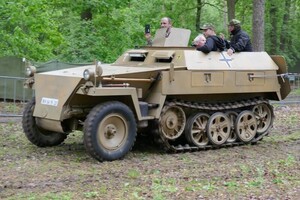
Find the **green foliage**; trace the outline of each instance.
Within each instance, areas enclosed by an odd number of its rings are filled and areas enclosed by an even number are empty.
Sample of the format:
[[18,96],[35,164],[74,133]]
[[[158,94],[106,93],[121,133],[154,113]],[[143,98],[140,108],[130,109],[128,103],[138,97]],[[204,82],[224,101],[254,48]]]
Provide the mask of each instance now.
[[[300,13],[299,0],[293,1],[287,0],[283,1],[279,0],[275,0],[273,1],[266,1],[265,24],[265,37],[266,51],[271,54],[276,54],[285,56],[286,60],[290,67],[295,67],[296,62],[300,60],[299,50],[300,42],[297,38],[300,30],[300,24],[299,20]],[[289,8],[286,8],[286,2],[291,2]],[[284,17],[288,17],[287,22],[284,21]],[[277,12],[270,12],[271,8],[272,10]]]
[[3,2],[0,3],[0,14],[1,18],[0,25],[0,38],[2,38],[2,42],[0,43],[1,55],[13,55],[38,60],[44,60],[49,59],[55,55],[55,47],[59,46],[63,38],[58,29],[58,24],[55,19],[59,13],[57,12],[49,12],[49,10],[53,10],[51,5],[48,4],[46,0],[34,0],[30,1],[24,0],[15,0],[17,1]]
[[[200,1],[186,0],[183,4],[180,0],[171,1],[155,0],[151,1],[133,0],[92,0],[88,1],[80,0],[56,0],[52,1],[42,0],[17,0],[13,1],[0,1],[0,36],[1,40],[0,47],[0,56],[11,55],[23,57],[37,61],[46,61],[56,59],[63,61],[76,63],[89,62],[96,60],[108,63],[113,62],[127,49],[145,45],[144,30],[144,24],[151,24],[152,35],[160,26],[160,18],[166,16],[172,18],[174,27],[188,28],[192,31],[191,40],[198,34],[196,26],[196,17],[197,7],[201,7],[200,24],[209,23],[214,23],[218,33],[221,32],[228,36],[226,21],[226,10],[224,10],[224,1],[218,0],[204,0]],[[291,1],[288,24],[284,24],[285,1],[276,0],[266,1],[265,18],[265,50],[271,54],[284,55],[291,68],[300,58],[298,51],[300,47],[300,41],[297,37],[300,30],[300,24],[299,17],[300,13],[299,0]],[[252,0],[245,0],[236,2],[236,18],[242,21],[243,29],[252,35]],[[287,38],[285,48],[280,48],[282,33]],[[275,6],[276,13],[270,14],[271,6]],[[276,35],[276,46],[270,35]]]

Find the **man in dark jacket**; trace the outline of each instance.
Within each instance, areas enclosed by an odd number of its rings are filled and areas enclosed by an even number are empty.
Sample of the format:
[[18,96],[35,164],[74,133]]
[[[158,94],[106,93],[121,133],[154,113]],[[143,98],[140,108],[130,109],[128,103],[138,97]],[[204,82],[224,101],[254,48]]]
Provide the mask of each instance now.
[[203,30],[203,34],[204,34],[206,38],[206,42],[205,43],[203,46],[197,48],[198,51],[201,51],[205,53],[209,53],[211,51],[223,51],[225,48],[225,41],[221,38],[217,36],[216,35],[214,26],[211,24],[206,24],[199,29]]
[[249,36],[246,32],[242,30],[240,25],[240,21],[235,19],[233,19],[229,22],[228,27],[228,29],[231,35],[231,39],[229,45],[227,45],[225,46],[229,49],[227,51],[228,55],[232,55],[235,52],[239,52],[246,51],[251,52],[252,50],[252,46],[251,41]]

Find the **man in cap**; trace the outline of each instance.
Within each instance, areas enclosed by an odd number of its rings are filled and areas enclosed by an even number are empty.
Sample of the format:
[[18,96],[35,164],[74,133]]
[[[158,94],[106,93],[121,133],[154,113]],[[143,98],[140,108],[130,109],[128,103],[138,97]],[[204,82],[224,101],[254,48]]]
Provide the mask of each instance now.
[[246,32],[241,29],[240,21],[235,19],[233,19],[229,22],[228,27],[228,29],[231,35],[229,46],[226,47],[228,48],[227,52],[230,56],[235,52],[239,52],[246,51],[251,52],[252,50],[252,46],[251,41],[249,36]]
[[[215,27],[211,24],[205,24],[200,28],[203,32],[206,38],[206,41],[204,45],[200,47],[197,48],[198,51],[201,51],[205,53],[209,53],[211,51],[223,51],[225,48],[225,41],[221,38],[216,35],[215,31]],[[194,42],[198,42],[196,41],[194,40]]]

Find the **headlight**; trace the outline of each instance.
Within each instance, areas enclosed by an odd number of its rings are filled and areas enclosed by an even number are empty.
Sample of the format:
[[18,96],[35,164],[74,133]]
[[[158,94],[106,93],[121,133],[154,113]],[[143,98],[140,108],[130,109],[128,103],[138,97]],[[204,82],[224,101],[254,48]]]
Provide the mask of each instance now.
[[32,66],[28,66],[27,68],[26,66],[25,72],[26,76],[30,77],[34,75],[35,72],[36,74],[36,67]]
[[91,80],[94,78],[94,72],[89,70],[90,69],[85,69],[83,73],[83,77],[86,81]]

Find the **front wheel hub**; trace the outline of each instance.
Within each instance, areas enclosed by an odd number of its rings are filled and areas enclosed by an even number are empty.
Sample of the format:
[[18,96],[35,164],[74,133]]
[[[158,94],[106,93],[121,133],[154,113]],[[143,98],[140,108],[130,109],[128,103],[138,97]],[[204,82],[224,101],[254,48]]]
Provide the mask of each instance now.
[[116,134],[117,132],[116,127],[113,125],[112,124],[108,125],[105,129],[105,133],[104,133],[106,138],[109,139],[113,138]]

